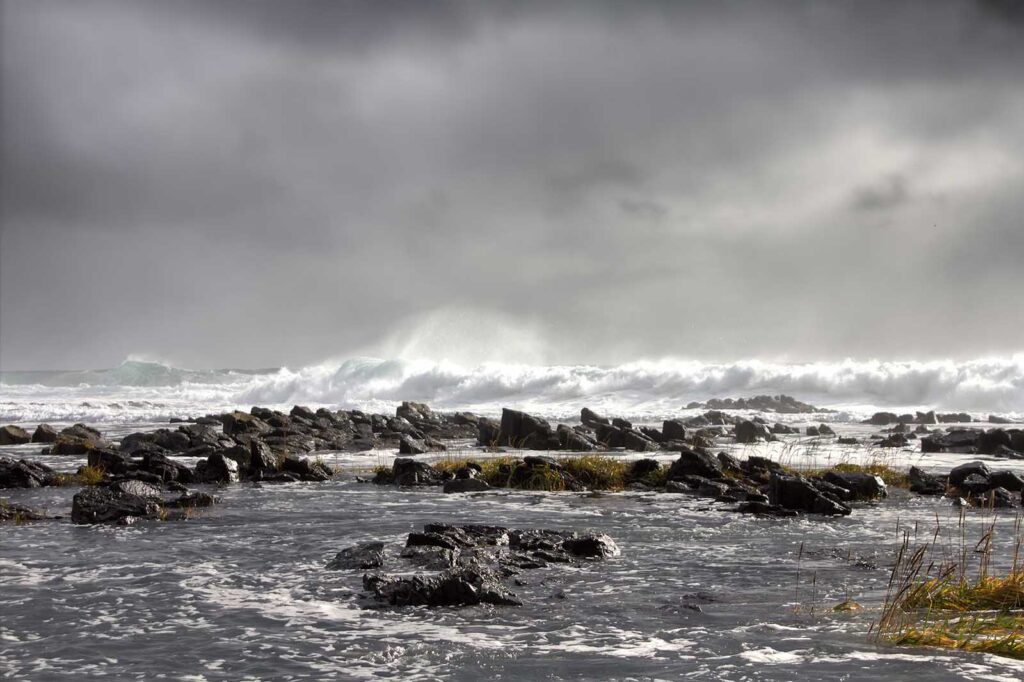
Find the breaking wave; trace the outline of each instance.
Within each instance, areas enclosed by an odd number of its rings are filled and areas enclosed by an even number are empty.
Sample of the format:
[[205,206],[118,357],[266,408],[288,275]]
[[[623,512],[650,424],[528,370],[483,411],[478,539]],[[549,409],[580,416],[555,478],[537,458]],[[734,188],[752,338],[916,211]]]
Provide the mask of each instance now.
[[467,409],[490,414],[512,405],[551,416],[570,415],[586,404],[613,414],[655,417],[680,413],[688,401],[784,393],[808,402],[857,415],[879,409],[934,409],[1019,414],[1024,407],[1024,355],[957,362],[949,361],[916,362],[854,361],[785,364],[753,360],[725,363],[678,360],[639,361],[615,366],[502,364],[493,363],[465,366],[449,362],[360,358],[296,369],[248,370],[186,370],[155,363],[130,361],[110,370],[67,372],[4,372],[0,416],[9,419],[60,419],[125,420],[202,413],[239,407],[302,404],[388,410],[401,400],[419,400],[443,409]]

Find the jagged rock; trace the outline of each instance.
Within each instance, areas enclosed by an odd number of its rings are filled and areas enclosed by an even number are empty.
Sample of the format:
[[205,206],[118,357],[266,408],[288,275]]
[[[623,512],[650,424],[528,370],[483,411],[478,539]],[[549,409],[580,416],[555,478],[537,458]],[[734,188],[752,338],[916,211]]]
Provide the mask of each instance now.
[[836,435],[835,431],[829,426],[827,424],[821,423],[818,427],[818,436],[827,436],[831,437]]
[[427,570],[445,570],[456,566],[456,553],[450,549],[434,546],[421,545],[403,548],[399,556],[416,567]]
[[941,495],[945,493],[946,487],[944,480],[937,476],[928,473],[917,467],[911,467],[908,474],[911,492],[926,495]]
[[786,508],[779,505],[773,505],[765,501],[748,501],[740,504],[736,509],[737,513],[752,514],[760,516],[766,516],[782,518],[798,516],[799,512],[795,510]]
[[5,500],[0,500],[0,522],[14,521],[16,523],[41,520],[48,518],[44,513],[22,505],[11,503]]
[[238,463],[220,453],[213,453],[204,461],[198,462],[196,466],[196,476],[202,482],[225,484],[239,482]]
[[519,599],[499,582],[497,575],[482,567],[464,567],[460,566],[443,572],[436,576],[422,576],[402,577],[368,574],[363,578],[364,588],[373,593],[377,599],[385,601],[394,606],[421,605],[430,606],[464,606],[485,603],[497,605],[521,605]]
[[226,414],[221,415],[220,419],[223,425],[223,432],[228,435],[235,436],[246,434],[253,435],[259,435],[267,433],[271,431],[273,427],[254,414],[250,414],[239,411]]
[[443,488],[443,493],[456,493],[479,492],[490,490],[491,486],[484,480],[475,478],[455,478],[445,482]]
[[88,452],[87,462],[88,466],[101,469],[106,473],[118,475],[127,473],[133,466],[132,460],[124,453],[104,448],[99,449],[93,449]]
[[504,408],[502,412],[499,440],[499,445],[505,445],[527,449],[547,449],[553,438],[553,433],[550,425],[547,421],[521,411]]
[[349,547],[337,553],[333,559],[325,567],[331,570],[348,570],[381,568],[384,563],[384,542],[367,542]]
[[668,476],[669,480],[676,480],[688,475],[694,475],[714,479],[721,478],[724,472],[718,459],[709,453],[688,449],[680,450],[680,457],[669,467]]
[[34,488],[52,485],[56,476],[54,470],[43,464],[22,459],[17,461],[4,457],[0,457],[0,488]]
[[183,484],[191,484],[195,478],[193,471],[187,465],[175,461],[160,453],[148,453],[142,457],[141,469],[156,475],[164,482],[177,482]]
[[643,480],[660,471],[662,466],[657,460],[646,458],[635,461],[631,464],[627,474],[627,479],[631,481]]
[[1009,433],[1002,429],[994,429],[978,434],[975,446],[980,454],[994,454],[1000,447],[1009,448],[1011,445],[1011,437]]
[[0,427],[0,445],[16,445],[25,444],[31,442],[31,435],[24,429],[14,425]]
[[992,488],[987,477],[976,474],[971,474],[962,479],[957,486],[961,492],[965,492],[971,495],[976,496],[983,494]]
[[586,407],[581,409],[581,423],[592,428],[595,428],[602,425],[610,425],[610,421],[606,418],[598,415],[593,411]]
[[852,512],[849,507],[825,496],[806,479],[798,475],[788,475],[776,473],[771,475],[769,490],[769,499],[771,504],[781,506],[785,508],[825,515],[848,515]]
[[898,417],[895,413],[887,412],[876,412],[872,417],[862,422],[862,423],[880,426],[884,426],[898,421]]
[[928,413],[917,412],[915,418],[915,422],[922,424],[937,424],[938,420],[935,412],[933,411],[926,412]]
[[131,523],[136,518],[156,515],[161,508],[156,500],[103,487],[89,487],[78,492],[73,497],[71,518],[75,524],[113,523],[126,524]]
[[423,441],[411,437],[407,435],[403,435],[400,439],[399,444],[399,453],[403,455],[415,455],[427,453],[428,449]]
[[117,493],[121,493],[154,500],[158,502],[162,501],[162,494],[160,489],[155,485],[138,480],[127,479],[113,482],[109,485],[109,489]]
[[52,443],[56,441],[58,434],[54,428],[48,424],[39,424],[32,435],[32,443]]
[[83,455],[94,449],[109,447],[109,443],[103,439],[101,433],[97,430],[82,424],[76,424],[62,430],[50,449],[50,454],[61,455]]
[[1012,492],[1019,492],[1024,490],[1024,478],[1014,472],[1007,470],[992,472],[988,478],[989,483],[993,488],[998,487],[1004,488]]
[[329,480],[333,477],[333,472],[320,462],[298,457],[286,457],[282,462],[281,468],[283,472],[292,473],[300,477],[301,480],[306,481],[321,482]]
[[846,489],[853,493],[853,500],[876,500],[887,496],[888,492],[885,483],[880,476],[856,472],[831,471],[825,474],[825,480],[832,484]]
[[678,419],[663,420],[662,429],[663,436],[666,441],[677,440],[682,441],[686,439],[686,428],[683,420]]
[[251,471],[257,471],[276,470],[278,467],[278,460],[267,444],[257,438],[252,438],[249,443],[250,453],[249,467]]
[[978,432],[974,430],[962,429],[956,429],[945,434],[935,434],[921,439],[921,453],[944,452],[953,452],[969,454],[976,452],[976,446],[978,438]]
[[597,448],[597,443],[585,434],[578,431],[563,424],[559,424],[556,430],[556,433],[560,447],[564,450],[577,451],[583,452],[592,451]]

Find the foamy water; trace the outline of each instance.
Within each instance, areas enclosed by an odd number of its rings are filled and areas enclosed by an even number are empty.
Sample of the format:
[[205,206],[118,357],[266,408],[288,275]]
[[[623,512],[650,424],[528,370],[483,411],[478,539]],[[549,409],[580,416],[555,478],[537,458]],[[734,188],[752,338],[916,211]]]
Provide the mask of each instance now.
[[727,363],[676,360],[642,361],[607,367],[584,365],[534,365],[487,363],[469,366],[445,361],[358,359],[299,368],[250,371],[228,370],[195,371],[130,360],[111,370],[64,372],[10,372],[2,374],[0,421],[134,421],[221,411],[238,407],[308,405],[390,412],[402,400],[422,401],[444,410],[470,410],[491,415],[510,405],[556,418],[576,414],[585,405],[611,414],[651,419],[680,415],[686,403],[712,398],[784,393],[842,413],[833,419],[859,418],[881,409],[903,410],[930,409],[967,411],[984,418],[990,413],[1024,417],[1024,356],[966,361],[907,362],[853,361],[830,363],[779,364],[753,360]]

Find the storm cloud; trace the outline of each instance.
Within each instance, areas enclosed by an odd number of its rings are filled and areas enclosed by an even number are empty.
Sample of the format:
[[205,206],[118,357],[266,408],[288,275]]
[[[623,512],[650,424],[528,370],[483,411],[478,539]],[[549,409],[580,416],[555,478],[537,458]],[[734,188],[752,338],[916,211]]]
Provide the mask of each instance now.
[[352,354],[454,354],[452,359],[609,364],[644,357],[827,359],[846,356],[900,358],[961,357],[1020,351],[1024,312],[1024,23],[1013,2],[570,3],[190,2],[6,0],[2,1],[0,339],[2,369],[110,366],[135,353],[193,367],[299,365]]

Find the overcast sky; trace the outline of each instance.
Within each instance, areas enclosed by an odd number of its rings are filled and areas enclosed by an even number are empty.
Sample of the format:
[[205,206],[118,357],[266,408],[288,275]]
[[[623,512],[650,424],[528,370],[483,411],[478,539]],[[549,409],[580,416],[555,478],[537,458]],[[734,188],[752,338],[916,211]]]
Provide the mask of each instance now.
[[0,360],[4,369],[105,367],[134,354],[192,367],[299,365],[356,354],[449,356],[450,360],[614,363],[645,357],[810,359],[964,357],[1024,350],[1024,16],[1000,2],[408,3],[300,1],[188,2],[6,0],[2,2],[2,235],[0,243]]

